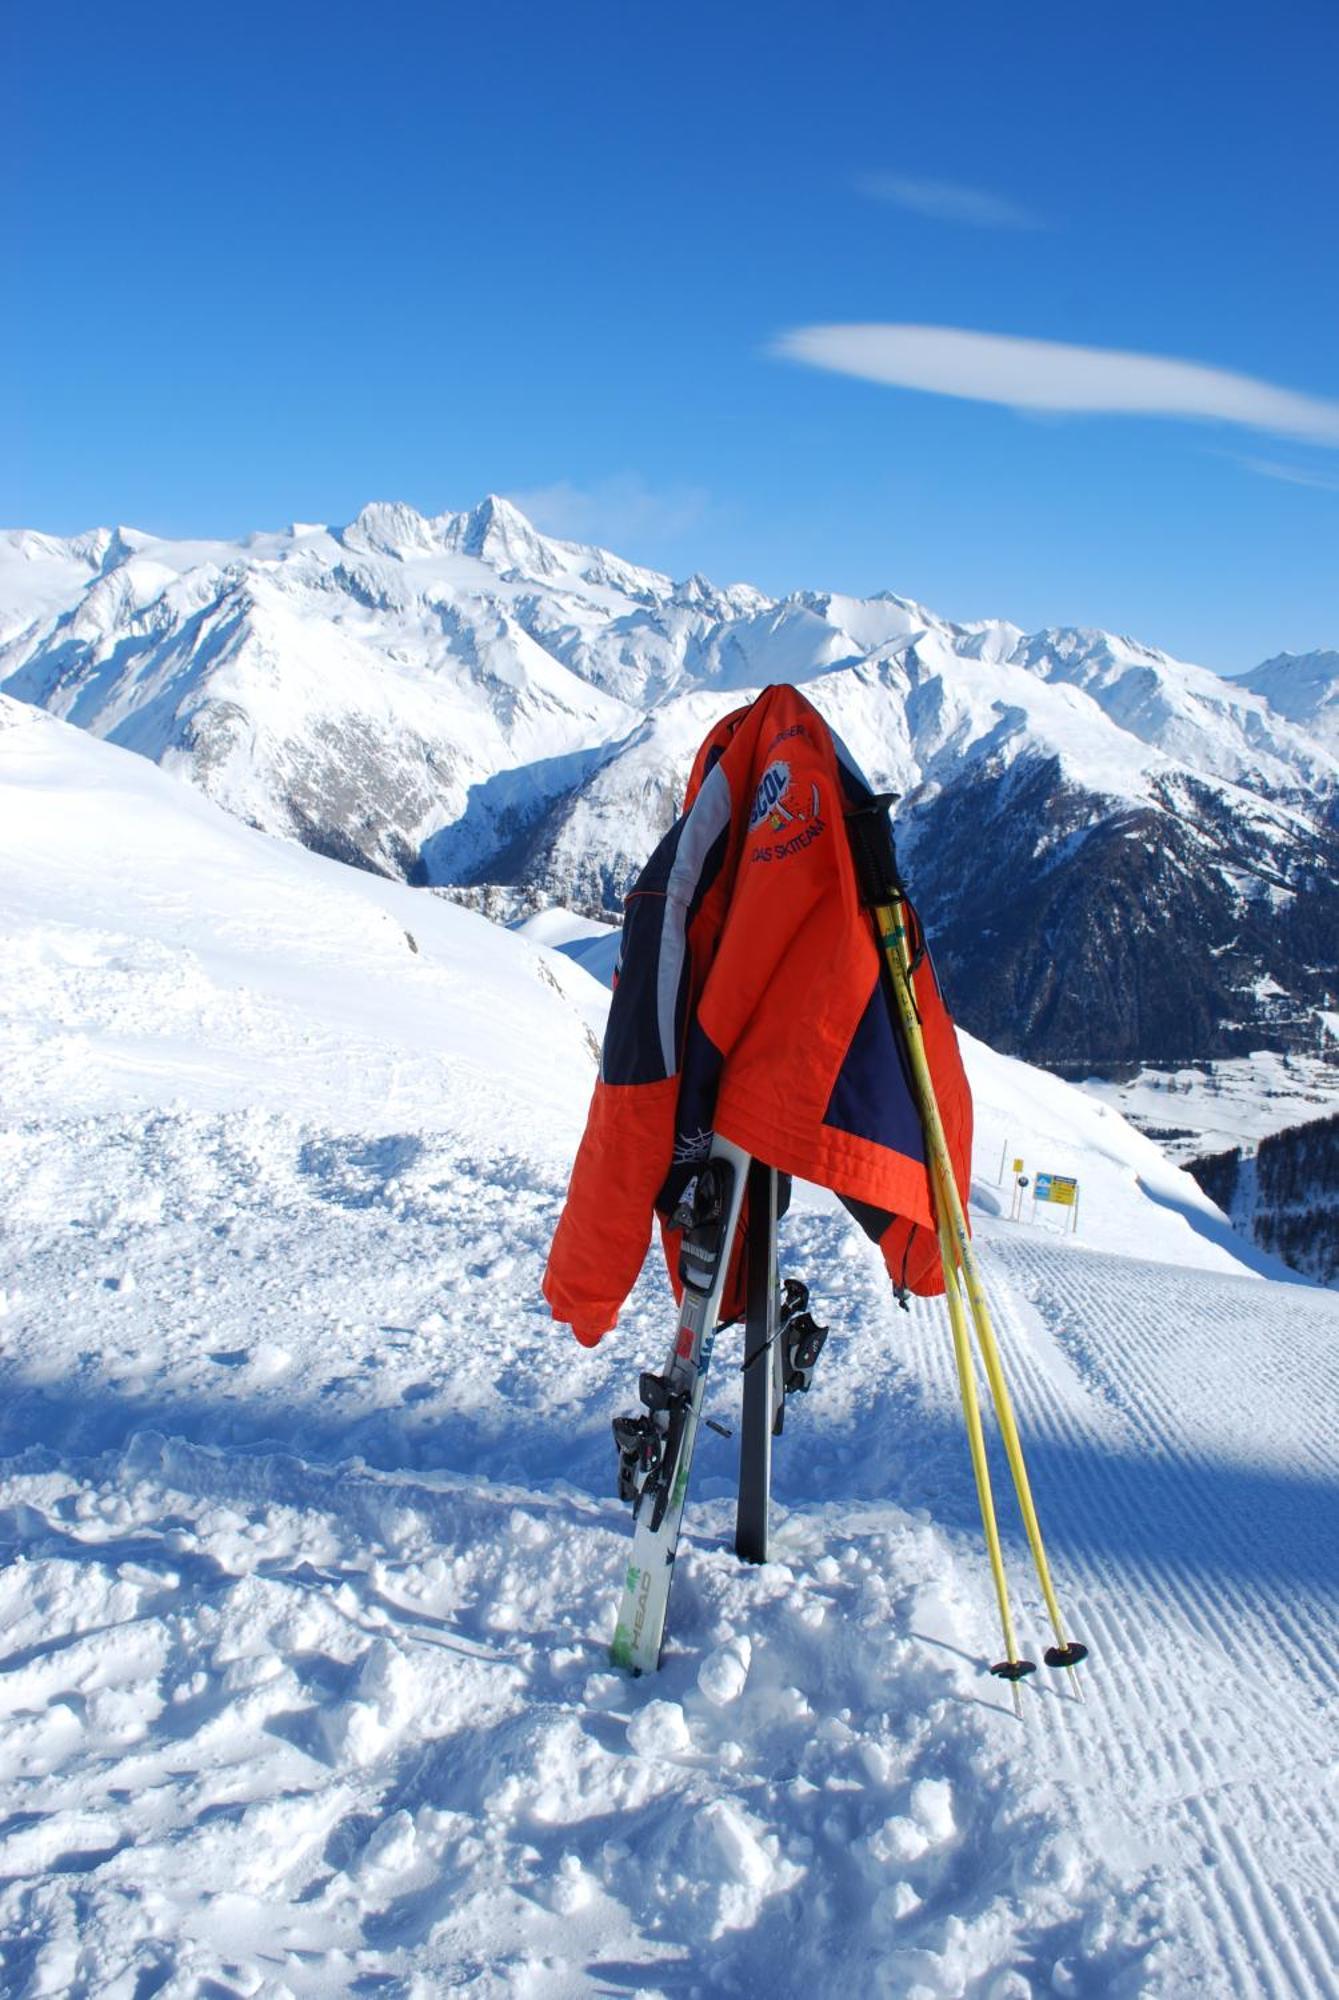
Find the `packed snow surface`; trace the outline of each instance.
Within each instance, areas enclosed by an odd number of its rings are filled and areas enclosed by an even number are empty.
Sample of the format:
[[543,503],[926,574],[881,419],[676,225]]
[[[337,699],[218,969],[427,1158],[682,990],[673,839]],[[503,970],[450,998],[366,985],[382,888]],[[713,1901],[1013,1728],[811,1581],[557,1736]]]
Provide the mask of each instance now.
[[[32,710],[0,702],[0,1326],[2,1330],[0,1988],[13,1996],[630,1995],[1326,1995],[1335,1991],[1335,1381],[1339,1297],[1270,1275],[1187,1178],[1111,1107],[970,1044],[979,1129],[972,1214],[1063,1604],[1093,1654],[1082,1704],[1064,1675],[1038,1674],[1019,1722],[988,1666],[1000,1651],[941,1303],[897,1311],[875,1254],[825,1195],[803,1189],[783,1228],[784,1268],[805,1273],[832,1334],[809,1397],[793,1399],[776,1456],[776,1561],[750,1571],[733,1558],[733,1446],[703,1434],[660,1674],[631,1683],[606,1663],[630,1523],[613,1496],[609,1422],[668,1343],[667,1284],[652,1259],[617,1331],[592,1355],[547,1321],[538,1279],[585,1111],[605,993],[568,955],[443,902],[249,831],[160,770]],[[1011,1159],[1080,1179],[1081,1215],[1007,1220]],[[1049,1641],[1017,1532],[1006,1550],[1029,1651]],[[734,1420],[739,1336],[719,1342],[710,1413]]]

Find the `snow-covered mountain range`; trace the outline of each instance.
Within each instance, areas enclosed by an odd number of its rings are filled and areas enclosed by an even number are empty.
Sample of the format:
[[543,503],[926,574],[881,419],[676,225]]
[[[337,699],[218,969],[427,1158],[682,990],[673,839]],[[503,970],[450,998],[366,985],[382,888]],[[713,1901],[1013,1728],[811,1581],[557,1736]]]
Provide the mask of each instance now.
[[1339,920],[1339,654],[1281,656],[1238,683],[1110,633],[951,622],[906,598],[805,592],[774,600],[749,587],[681,581],[539,533],[511,503],[491,497],[471,511],[428,518],[403,505],[372,505],[342,529],[303,525],[234,543],[166,542],[123,528],[65,541],[21,530],[0,536],[0,688],[162,763],[248,822],[375,871],[421,883],[506,887],[514,910],[561,902],[593,915],[615,913],[628,883],[674,814],[693,747],[723,708],[778,680],[803,684],[880,787],[898,793],[901,848],[960,1018],[989,1041],[1065,1069],[1182,1061],[1314,1040],[1313,1017],[1332,991]]

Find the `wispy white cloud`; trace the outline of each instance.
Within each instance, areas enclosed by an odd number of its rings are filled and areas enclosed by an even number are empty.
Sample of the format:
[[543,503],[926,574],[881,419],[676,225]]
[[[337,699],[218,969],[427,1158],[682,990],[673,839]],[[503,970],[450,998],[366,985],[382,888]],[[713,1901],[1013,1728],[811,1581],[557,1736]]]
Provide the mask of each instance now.
[[1260,476],[1287,483],[1333,493],[1339,493],[1339,478],[1306,468],[1275,461],[1239,455],[1235,461],[1245,469]]
[[783,358],[879,383],[1026,410],[1147,415],[1221,422],[1328,446],[1339,446],[1339,402],[1307,395],[1198,362],[938,327],[890,324],[856,324],[802,327],[781,335],[770,350]]
[[932,220],[990,229],[1035,230],[1049,226],[1039,216],[1022,206],[991,191],[945,180],[882,173],[858,177],[856,185],[861,193]]
[[621,548],[620,536],[667,543],[695,528],[709,511],[710,499],[705,489],[683,485],[654,489],[641,474],[626,473],[608,476],[584,487],[565,481],[526,491],[512,491],[507,496],[545,533],[580,542],[602,542]]

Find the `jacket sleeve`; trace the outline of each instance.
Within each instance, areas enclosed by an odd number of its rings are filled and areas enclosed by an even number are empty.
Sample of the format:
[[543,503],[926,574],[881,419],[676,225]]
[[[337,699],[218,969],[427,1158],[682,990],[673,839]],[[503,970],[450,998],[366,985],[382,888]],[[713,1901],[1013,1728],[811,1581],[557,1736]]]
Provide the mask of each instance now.
[[610,1085],[598,1080],[544,1277],[542,1290],[556,1320],[570,1324],[579,1342],[592,1348],[617,1322],[618,1314],[639,1273],[650,1238],[654,1198],[666,1174],[670,1156],[676,1092],[673,1078],[646,1085]]
[[570,1324],[582,1344],[593,1346],[616,1323],[619,1310],[637,1280],[650,1238],[654,1204],[670,1170],[691,977],[687,916],[720,859],[719,846],[729,810],[712,784],[660,844],[627,899],[620,960],[597,1083],[542,1286],[555,1318]]

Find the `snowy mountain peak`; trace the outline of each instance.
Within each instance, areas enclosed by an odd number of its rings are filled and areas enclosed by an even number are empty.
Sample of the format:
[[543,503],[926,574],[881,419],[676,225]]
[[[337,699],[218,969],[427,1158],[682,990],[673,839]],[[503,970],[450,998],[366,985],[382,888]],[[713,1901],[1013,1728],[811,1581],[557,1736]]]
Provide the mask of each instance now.
[[1330,684],[1339,679],[1339,651],[1331,649],[1316,649],[1302,654],[1283,652],[1262,663],[1241,679],[1247,683],[1257,675],[1276,672],[1294,683],[1323,681]]
[[145,533],[120,524],[109,530],[99,529],[89,536],[81,537],[70,546],[95,564],[104,574],[139,554],[151,545],[153,538]]
[[491,493],[473,509],[427,518],[407,503],[374,503],[364,508],[351,525],[337,532],[337,539],[350,551],[404,562],[463,556],[487,566],[500,579],[549,585],[567,579],[594,583],[642,600],[670,595],[669,579],[626,563],[609,552],[552,538],[542,534],[514,502]]
[[436,554],[441,546],[434,536],[431,523],[413,507],[403,502],[374,502],[364,507],[352,523],[336,533],[345,546],[356,551],[389,556],[402,560],[409,556]]
[[14,559],[26,563],[43,560],[57,559],[68,554],[72,545],[40,531],[19,529],[3,531],[0,535],[0,544]]
[[564,560],[562,548],[546,539],[515,504],[501,496],[491,494],[465,515],[445,516],[442,520],[443,538],[447,545],[487,563],[500,571],[517,571],[531,577],[551,577],[562,573],[572,565]]
[[338,534],[341,541],[351,549],[401,560],[460,553],[485,562],[499,571],[521,568],[549,575],[561,567],[543,538],[513,503],[491,494],[472,510],[429,518],[405,502],[376,502],[364,507],[354,521]]
[[10,558],[26,565],[72,562],[86,565],[96,571],[104,571],[127,559],[148,543],[149,537],[137,531],[118,526],[112,528],[100,527],[67,539],[32,530],[12,530],[0,532],[0,549]]
[[461,540],[465,552],[479,556],[490,544],[526,547],[541,539],[532,522],[514,503],[499,495],[489,494],[463,517],[465,525]]
[[701,616],[721,622],[736,618],[753,616],[772,607],[774,601],[754,586],[742,582],[722,587],[714,583],[699,572],[694,573],[674,585],[669,601],[674,607],[681,607]]
[[1339,751],[1339,651],[1321,649],[1302,654],[1281,653],[1252,670],[1236,683],[1263,697],[1275,712],[1309,728]]

